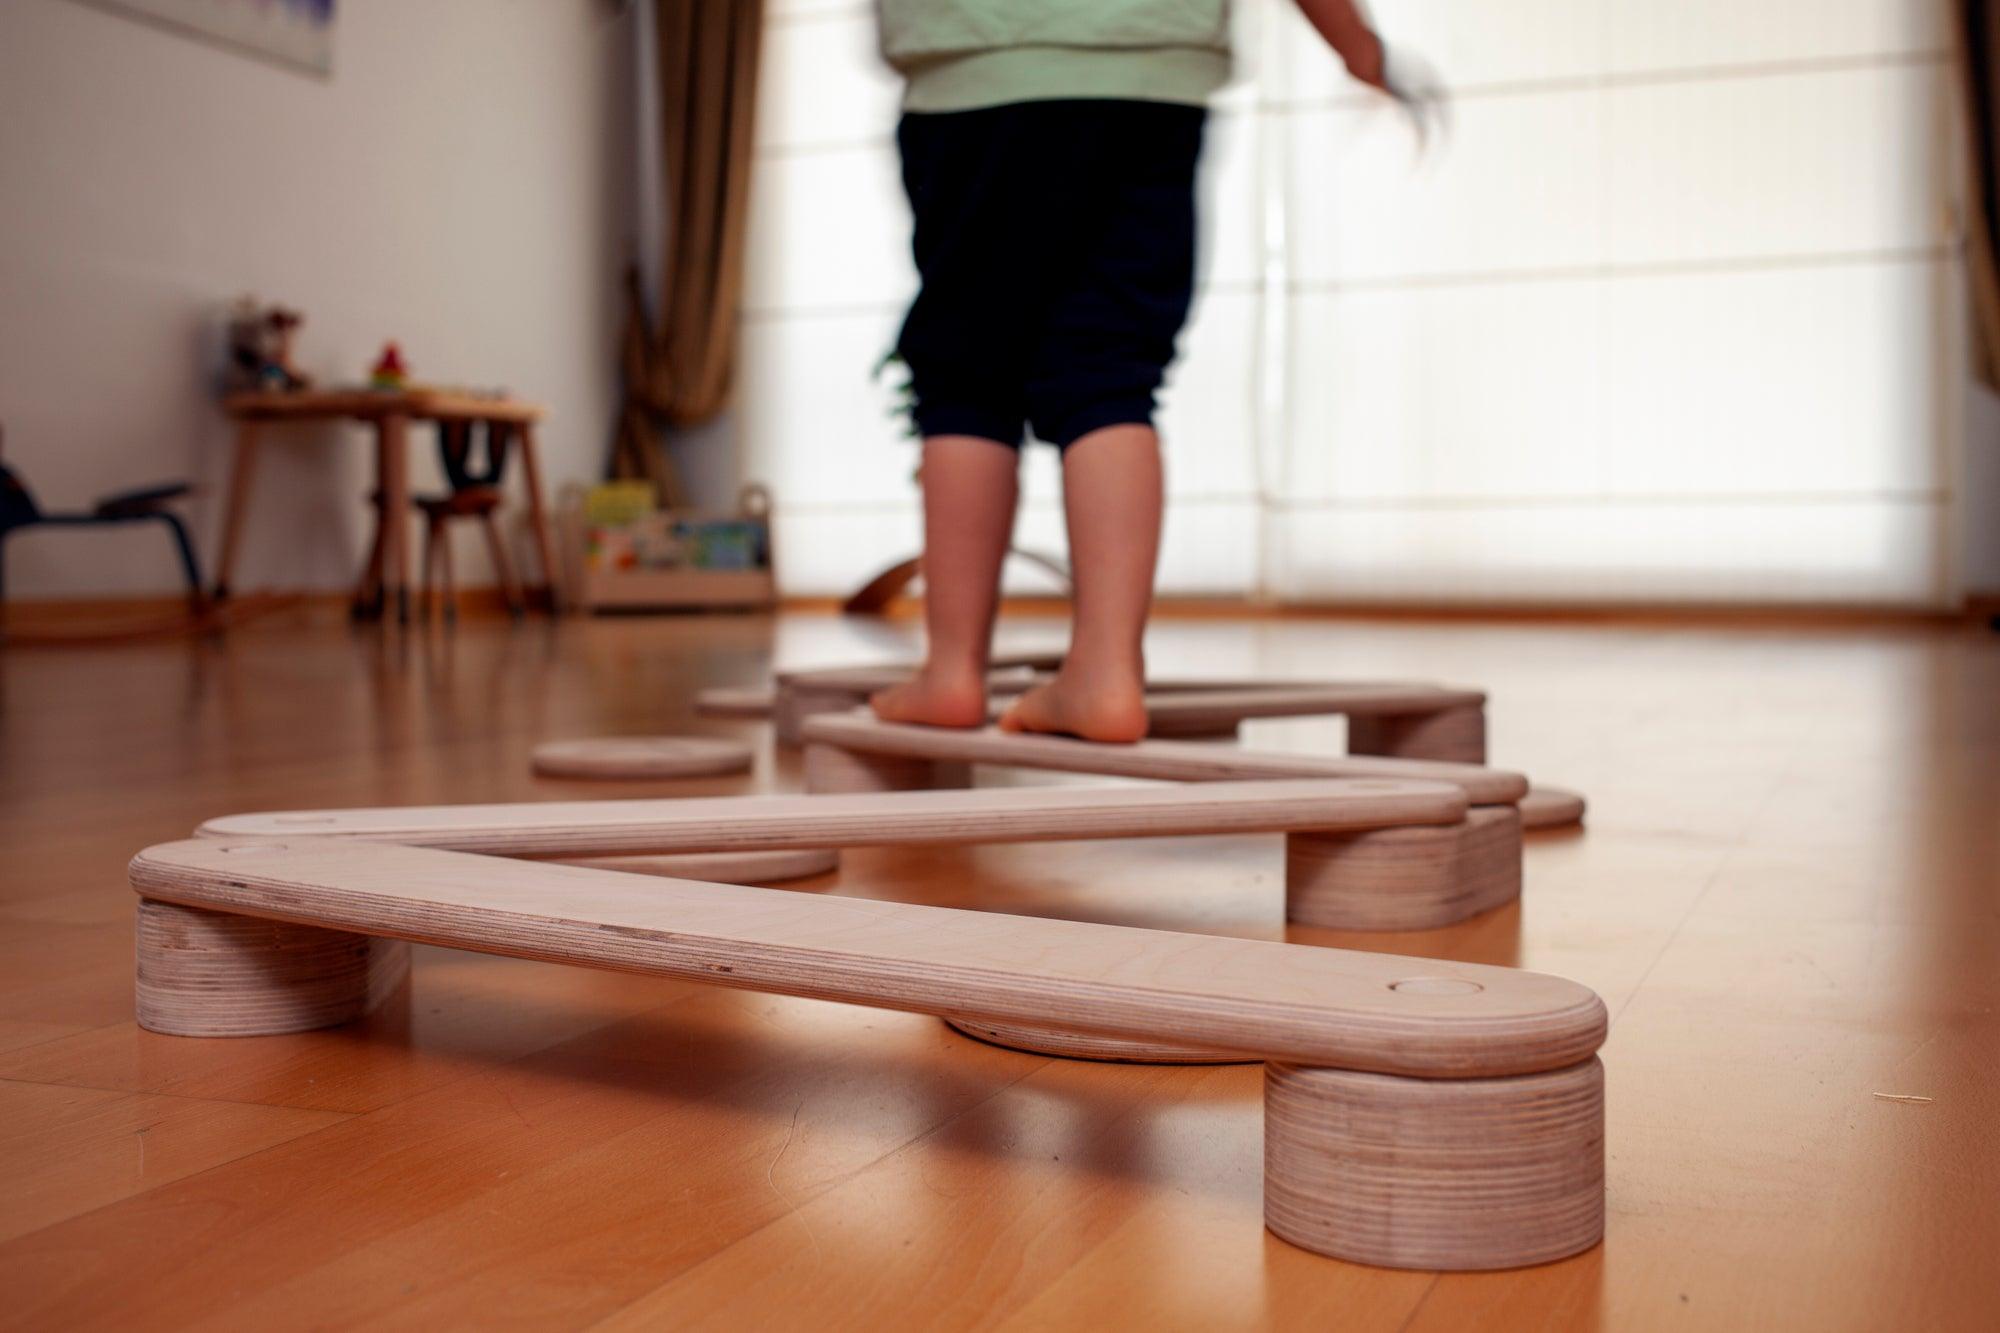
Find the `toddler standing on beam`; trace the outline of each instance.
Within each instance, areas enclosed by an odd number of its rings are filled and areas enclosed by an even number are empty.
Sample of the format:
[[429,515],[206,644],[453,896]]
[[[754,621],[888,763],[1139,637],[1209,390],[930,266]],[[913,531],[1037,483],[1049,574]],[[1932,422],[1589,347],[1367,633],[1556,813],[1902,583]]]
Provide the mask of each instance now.
[[[1024,694],[1001,718],[1003,728],[1129,743],[1146,733],[1142,644],[1157,561],[1164,490],[1154,399],[1190,305],[1195,271],[1195,180],[1209,96],[1230,77],[1228,0],[880,0],[882,50],[907,81],[898,138],[921,284],[896,345],[911,374],[924,500],[927,663],[911,681],[873,696],[874,711],[885,720],[955,727],[985,725],[989,648],[1018,496],[1017,456],[1027,431],[1060,449],[1074,593],[1071,647],[1054,681]],[[1354,0],[1296,0],[1355,78],[1397,97],[1384,47]]]

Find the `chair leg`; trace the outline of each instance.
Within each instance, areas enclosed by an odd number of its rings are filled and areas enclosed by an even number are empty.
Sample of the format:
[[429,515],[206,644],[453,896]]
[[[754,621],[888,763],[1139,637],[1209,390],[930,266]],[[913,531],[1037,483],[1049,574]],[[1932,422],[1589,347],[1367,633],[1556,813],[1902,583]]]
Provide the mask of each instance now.
[[205,607],[206,601],[198,561],[185,526],[176,514],[162,510],[151,515],[166,524],[175,543],[188,590],[188,601],[191,613],[199,614]]
[[373,503],[374,524],[368,561],[352,596],[351,611],[355,619],[374,619],[381,615],[384,604],[384,523],[381,497],[378,492]]
[[439,550],[441,522],[434,517],[429,520],[426,531],[426,542],[422,567],[421,599],[423,612],[427,618],[432,615],[435,605],[434,571]]
[[480,521],[488,543],[500,588],[510,615],[517,619],[524,615],[525,605],[516,583],[503,537],[494,512],[490,511],[480,515]]
[[438,544],[442,573],[444,618],[455,623],[457,617],[457,594],[453,566],[450,525],[446,520],[438,525]]

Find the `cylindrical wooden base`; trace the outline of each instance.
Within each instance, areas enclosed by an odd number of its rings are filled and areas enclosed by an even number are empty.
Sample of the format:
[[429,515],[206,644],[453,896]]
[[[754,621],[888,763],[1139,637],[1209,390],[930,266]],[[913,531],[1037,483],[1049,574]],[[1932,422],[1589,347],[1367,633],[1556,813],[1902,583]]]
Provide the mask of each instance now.
[[246,1036],[291,1033],[340,1024],[365,1016],[402,984],[409,970],[407,943],[141,899],[137,914],[137,1016],[140,1026],[155,1032],[186,1036]]
[[1480,764],[1486,763],[1486,737],[1483,705],[1467,704],[1428,713],[1360,715],[1348,718],[1348,752],[1353,754]]
[[1514,900],[1521,889],[1521,821],[1512,806],[1474,806],[1459,825],[1412,826],[1351,833],[1295,833],[1286,838],[1287,920],[1301,924],[1345,930],[1409,931],[1439,928]]
[[1512,1268],[1561,1259],[1597,1244],[1605,1227],[1603,1067],[1595,1057],[1581,1064],[1542,1074],[1478,1080],[1433,1080],[1266,1064],[1265,1218],[1273,1233],[1301,1247],[1343,1259],[1396,1268],[1467,1270]]
[[1125,1063],[1190,1064],[1255,1063],[1256,1057],[1175,1044],[1126,1039],[1038,1026],[963,1020],[948,1018],[943,1021],[961,1033],[987,1043],[1032,1053],[1064,1058]]
[[772,712],[774,735],[780,744],[795,747],[803,744],[802,728],[807,720],[822,713],[848,711],[866,702],[866,695],[851,688],[827,689],[798,684],[779,684],[775,690]]
[[853,751],[815,742],[806,746],[805,769],[807,792],[815,794],[908,791],[970,787],[970,764]]

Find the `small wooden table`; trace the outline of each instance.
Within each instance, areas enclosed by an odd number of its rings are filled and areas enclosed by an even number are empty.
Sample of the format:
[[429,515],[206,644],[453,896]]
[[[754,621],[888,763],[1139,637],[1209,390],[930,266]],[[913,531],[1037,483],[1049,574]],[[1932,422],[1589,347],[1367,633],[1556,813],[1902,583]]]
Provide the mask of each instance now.
[[383,503],[383,573],[388,588],[393,590],[399,621],[409,619],[409,549],[407,526],[410,503],[407,438],[409,421],[478,422],[512,427],[518,439],[524,470],[531,526],[552,609],[556,608],[557,582],[553,542],[543,496],[534,430],[545,411],[538,405],[509,397],[483,397],[463,392],[418,388],[393,392],[359,389],[243,392],[227,395],[222,406],[238,427],[214,595],[219,602],[228,595],[252,481],[261,427],[266,423],[323,420],[355,420],[373,424],[376,428],[378,481]]

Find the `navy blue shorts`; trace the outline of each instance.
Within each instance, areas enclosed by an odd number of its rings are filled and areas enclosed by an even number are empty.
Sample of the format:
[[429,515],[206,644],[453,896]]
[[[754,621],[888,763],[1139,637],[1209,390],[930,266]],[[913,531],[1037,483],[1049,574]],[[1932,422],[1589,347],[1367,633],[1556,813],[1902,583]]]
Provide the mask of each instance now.
[[1196,171],[1206,114],[1202,107],[1121,100],[1059,100],[945,113],[905,113],[898,129],[904,183],[915,219],[914,252],[922,286],[903,323],[896,349],[912,375],[914,423],[921,435],[971,435],[1018,447],[1026,431],[1061,448],[1106,425],[1150,423],[1160,384],[1189,308],[1194,280]]

